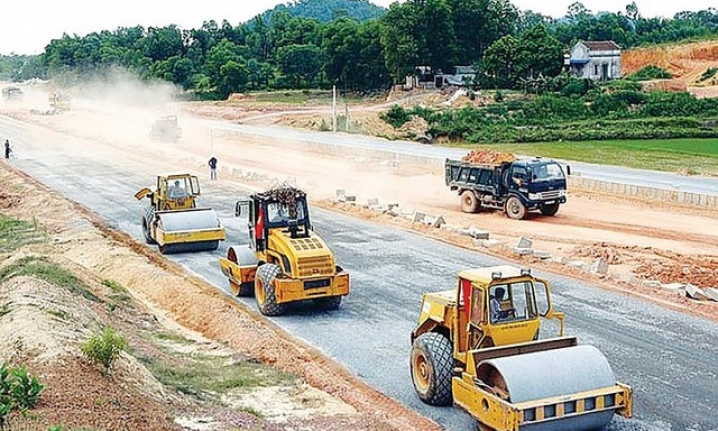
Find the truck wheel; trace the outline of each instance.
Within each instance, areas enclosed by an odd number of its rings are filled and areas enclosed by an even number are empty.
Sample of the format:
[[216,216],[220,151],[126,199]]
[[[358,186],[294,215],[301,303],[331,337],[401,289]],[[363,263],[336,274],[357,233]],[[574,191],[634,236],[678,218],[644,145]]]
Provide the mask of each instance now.
[[510,196],[507,201],[505,205],[505,212],[508,217],[515,220],[521,220],[525,218],[526,214],[526,208],[519,198],[515,196]]
[[553,216],[558,212],[560,204],[556,203],[555,204],[545,205],[541,205],[540,210],[541,214],[545,216]]
[[479,211],[480,205],[477,197],[474,192],[469,190],[465,190],[461,195],[461,208],[463,212],[470,213],[475,213]]
[[342,300],[342,296],[329,296],[331,297],[318,298],[313,300],[316,305],[323,310],[334,310],[338,309],[340,305]]
[[148,222],[147,221],[145,217],[143,217],[141,221],[142,229],[144,237],[145,237],[146,243],[151,245],[156,244],[156,241],[152,238],[151,233]]
[[254,284],[250,282],[238,284],[230,280],[229,282],[232,293],[236,296],[251,296],[254,292]]
[[412,348],[410,365],[414,387],[420,399],[428,404],[438,406],[450,405],[453,399],[452,394],[451,381],[454,365],[451,342],[441,334],[435,333],[424,333],[414,340]]
[[256,274],[254,287],[255,289],[255,298],[259,311],[263,314],[269,316],[278,316],[285,312],[285,304],[277,304],[275,282],[278,275],[281,271],[278,265],[270,264],[266,264],[259,267]]

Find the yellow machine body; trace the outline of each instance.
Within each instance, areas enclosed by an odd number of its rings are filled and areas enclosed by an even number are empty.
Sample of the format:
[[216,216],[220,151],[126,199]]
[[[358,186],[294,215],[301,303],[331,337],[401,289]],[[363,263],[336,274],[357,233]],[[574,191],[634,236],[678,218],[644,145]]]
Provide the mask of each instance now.
[[[249,201],[240,202],[248,207],[250,243],[248,247],[230,247],[226,258],[220,259],[220,266],[224,275],[228,277],[230,286],[235,295],[255,295],[260,311],[267,315],[278,315],[284,312],[285,304],[313,299],[329,310],[338,307],[342,297],[349,294],[349,274],[336,264],[334,255],[325,242],[312,228],[305,194],[299,190],[290,188],[251,195]],[[239,202],[236,215],[241,213]],[[287,202],[293,207],[290,212]],[[289,201],[281,200],[288,197]]]
[[[530,430],[576,430],[598,428],[615,413],[629,418],[632,414],[632,392],[630,387],[616,381],[604,356],[591,346],[579,346],[576,338],[563,336],[563,314],[553,311],[549,282],[532,276],[529,271],[510,266],[496,266],[459,272],[457,287],[453,290],[424,294],[419,322],[411,337],[414,344],[411,362],[414,384],[420,397],[427,403],[439,405],[452,402],[465,410],[477,420],[481,430],[517,431]],[[559,337],[539,340],[542,320],[555,319],[559,324]],[[451,361],[437,362],[433,358],[442,357],[442,345],[444,356],[451,356]],[[451,379],[450,387],[446,381],[436,383],[438,378]],[[565,388],[559,385],[564,378]],[[571,364],[581,371],[573,371]],[[426,353],[433,348],[439,351]],[[501,293],[509,294],[498,298]]]
[[148,198],[150,202],[142,215],[142,224],[143,232],[148,243],[157,243],[162,253],[189,251],[212,250],[216,249],[220,241],[226,238],[225,230],[215,212],[208,208],[196,208],[197,198],[201,195],[198,177],[187,174],[170,175],[158,176],[154,192],[149,188],[144,188],[135,194],[136,199]]

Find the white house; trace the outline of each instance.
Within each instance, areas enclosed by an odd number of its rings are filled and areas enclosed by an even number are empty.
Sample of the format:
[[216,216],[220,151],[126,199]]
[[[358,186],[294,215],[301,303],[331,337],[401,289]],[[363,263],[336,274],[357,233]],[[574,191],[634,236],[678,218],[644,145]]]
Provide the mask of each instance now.
[[619,46],[613,41],[580,41],[573,46],[570,51],[565,57],[565,65],[573,75],[578,77],[604,81],[609,80],[616,79],[621,77],[621,51]]

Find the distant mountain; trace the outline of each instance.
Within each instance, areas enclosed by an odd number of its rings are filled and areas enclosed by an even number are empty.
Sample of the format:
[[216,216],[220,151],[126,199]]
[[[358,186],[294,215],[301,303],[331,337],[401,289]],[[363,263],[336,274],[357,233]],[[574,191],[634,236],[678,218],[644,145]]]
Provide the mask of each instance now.
[[278,11],[285,11],[294,17],[311,18],[316,19],[322,22],[330,22],[338,18],[345,16],[356,20],[360,22],[381,17],[387,10],[366,0],[295,0],[284,4],[277,5],[273,10],[266,11],[265,15],[269,15],[273,12]]

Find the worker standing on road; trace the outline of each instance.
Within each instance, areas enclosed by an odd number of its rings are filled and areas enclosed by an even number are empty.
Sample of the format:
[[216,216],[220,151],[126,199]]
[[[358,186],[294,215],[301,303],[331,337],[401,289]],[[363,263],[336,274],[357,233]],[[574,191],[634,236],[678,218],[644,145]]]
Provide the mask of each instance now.
[[12,151],[9,141],[7,138],[4,144],[5,154],[5,158],[8,159],[10,158],[10,155]]
[[216,180],[217,178],[216,170],[218,161],[216,157],[213,154],[212,157],[209,159],[208,164],[210,168],[210,179],[212,180]]

